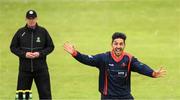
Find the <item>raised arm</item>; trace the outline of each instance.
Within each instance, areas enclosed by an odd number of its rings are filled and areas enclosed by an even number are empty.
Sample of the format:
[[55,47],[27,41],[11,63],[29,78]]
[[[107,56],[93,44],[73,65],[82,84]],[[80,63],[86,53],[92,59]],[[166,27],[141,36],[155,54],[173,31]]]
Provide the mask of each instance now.
[[155,70],[155,71],[148,66],[149,65],[144,64],[136,59],[136,58],[133,57],[132,59],[131,66],[131,70],[137,72],[141,74],[155,78],[161,77],[165,75],[166,74],[166,70],[162,68],[158,69],[160,70]]
[[101,62],[102,54],[99,54],[92,56],[87,55],[83,54],[79,53],[81,52],[76,51],[74,47],[71,43],[67,42],[64,44],[64,50],[68,52],[70,54],[77,60],[82,63],[87,65],[94,66],[98,67],[99,66]]

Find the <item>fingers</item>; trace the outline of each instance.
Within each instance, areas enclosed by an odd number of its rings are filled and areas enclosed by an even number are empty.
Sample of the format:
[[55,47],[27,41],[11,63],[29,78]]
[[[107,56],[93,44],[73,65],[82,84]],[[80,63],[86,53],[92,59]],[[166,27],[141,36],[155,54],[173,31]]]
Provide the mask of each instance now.
[[31,53],[33,52],[27,52],[26,54],[26,58],[29,58],[32,59],[36,57]]
[[40,52],[33,52],[35,53],[31,52],[27,52],[26,54],[26,58],[27,58],[31,59],[38,58],[40,54],[38,53]]
[[64,46],[68,46],[73,45],[68,41],[67,40],[64,44]]
[[65,42],[63,46],[64,48],[65,49],[70,48],[72,46],[68,41],[66,42]]
[[68,42],[65,42],[63,46],[65,51],[66,51],[71,54],[73,54],[73,53],[75,50],[73,45]]
[[156,77],[156,78],[165,76],[167,71],[162,67],[160,67],[160,69],[156,71],[155,72],[154,77]]
[[64,46],[64,50],[68,51],[70,48],[70,44],[66,42],[66,44],[65,42],[63,48]]
[[162,67],[161,66],[158,72],[162,73],[166,73],[166,70]]
[[162,76],[163,76],[167,75],[167,71],[163,69],[160,71],[160,72]]
[[35,53],[30,53],[36,58],[38,58],[40,54],[38,53],[40,52],[33,52]]
[[161,71],[163,68],[164,67],[160,67],[159,71]]

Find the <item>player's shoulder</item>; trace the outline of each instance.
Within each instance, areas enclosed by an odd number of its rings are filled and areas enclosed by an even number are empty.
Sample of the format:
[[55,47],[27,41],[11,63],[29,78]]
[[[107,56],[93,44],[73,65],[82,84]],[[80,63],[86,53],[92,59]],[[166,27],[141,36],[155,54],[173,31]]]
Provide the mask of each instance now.
[[131,59],[133,63],[134,62],[138,61],[138,59],[133,55],[129,53],[125,52],[124,53],[124,57],[128,58],[126,59]]
[[129,56],[132,57],[133,55],[131,53],[125,52],[124,53],[125,56]]
[[109,55],[111,53],[109,52],[106,52],[97,54],[95,55],[103,58]]
[[110,56],[111,54],[111,52],[109,51],[105,52],[101,54],[105,56]]
[[133,55],[127,52],[123,52],[125,58],[126,57],[130,59],[134,58],[133,57]]
[[111,57],[111,53],[112,52],[108,51],[100,54],[101,58],[105,59],[109,59],[107,58]]

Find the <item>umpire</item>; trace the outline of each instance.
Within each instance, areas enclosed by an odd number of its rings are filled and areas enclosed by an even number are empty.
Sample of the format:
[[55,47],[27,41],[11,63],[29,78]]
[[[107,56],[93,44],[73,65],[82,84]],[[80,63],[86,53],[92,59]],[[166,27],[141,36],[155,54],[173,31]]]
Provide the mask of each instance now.
[[30,90],[32,85],[33,79],[34,79],[39,95],[39,99],[46,99],[50,100],[52,99],[51,95],[50,78],[48,70],[48,68],[46,60],[46,56],[51,53],[54,49],[54,45],[52,40],[47,30],[37,24],[37,13],[33,10],[28,10],[26,14],[26,25],[18,30],[15,34],[13,38],[10,46],[11,52],[18,56],[19,58],[19,72],[18,77],[17,90]]

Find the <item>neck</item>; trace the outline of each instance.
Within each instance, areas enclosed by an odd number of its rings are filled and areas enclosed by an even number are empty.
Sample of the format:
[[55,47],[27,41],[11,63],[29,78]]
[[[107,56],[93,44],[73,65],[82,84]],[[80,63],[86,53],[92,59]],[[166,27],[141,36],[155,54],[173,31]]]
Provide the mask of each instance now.
[[119,62],[123,57],[124,53],[122,51],[120,55],[116,55],[113,50],[112,52],[111,50],[111,55],[113,59],[117,62]]
[[35,29],[37,27],[35,26],[27,26],[28,28]]
[[117,58],[118,58],[122,55],[122,51],[119,55],[115,53],[114,53]]
[[37,28],[36,27],[36,24],[32,26],[31,26],[27,24],[27,27],[33,29]]

